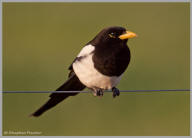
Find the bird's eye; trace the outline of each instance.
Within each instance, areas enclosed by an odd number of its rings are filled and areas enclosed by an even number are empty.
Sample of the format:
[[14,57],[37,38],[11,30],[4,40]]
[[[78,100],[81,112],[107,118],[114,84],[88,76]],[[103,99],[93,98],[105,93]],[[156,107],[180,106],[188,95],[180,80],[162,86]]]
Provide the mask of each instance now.
[[116,38],[114,33],[112,32],[113,33],[109,33],[109,37],[114,38]]

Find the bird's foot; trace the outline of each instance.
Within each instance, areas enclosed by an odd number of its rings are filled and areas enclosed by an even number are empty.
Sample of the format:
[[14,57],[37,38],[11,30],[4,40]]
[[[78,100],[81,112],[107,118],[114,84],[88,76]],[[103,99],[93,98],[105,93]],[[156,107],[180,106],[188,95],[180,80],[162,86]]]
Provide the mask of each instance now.
[[101,96],[99,97],[103,96],[103,92],[104,93],[102,89],[97,89],[96,92],[96,96]]
[[115,97],[120,95],[120,91],[116,88],[114,86],[112,89],[113,94],[113,98],[115,98]]

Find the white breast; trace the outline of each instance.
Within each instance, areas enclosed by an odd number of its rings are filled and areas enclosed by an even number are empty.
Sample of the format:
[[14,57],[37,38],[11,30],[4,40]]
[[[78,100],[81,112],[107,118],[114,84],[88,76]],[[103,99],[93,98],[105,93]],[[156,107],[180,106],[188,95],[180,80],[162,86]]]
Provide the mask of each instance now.
[[91,45],[88,45],[84,47],[78,55],[78,57],[82,56],[85,57],[78,61],[78,60],[73,63],[73,67],[74,71],[78,77],[81,82],[86,86],[89,88],[96,88],[107,89],[111,89],[111,88],[116,86],[119,82],[121,78],[121,76],[118,77],[114,76],[110,77],[102,74],[95,69],[94,66],[93,59],[92,61],[93,54],[92,52],[94,51],[95,47]]

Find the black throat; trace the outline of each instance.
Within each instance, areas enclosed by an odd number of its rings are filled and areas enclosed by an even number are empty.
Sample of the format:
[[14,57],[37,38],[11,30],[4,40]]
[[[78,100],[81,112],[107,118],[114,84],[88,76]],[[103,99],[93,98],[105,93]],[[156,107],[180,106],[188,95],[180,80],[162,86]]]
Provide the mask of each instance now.
[[94,38],[89,44],[95,46],[95,50],[93,56],[94,67],[101,73],[104,75],[111,76],[120,76],[126,69],[130,61],[130,51],[126,43],[127,43],[127,40],[112,42],[114,41],[100,41],[97,36],[95,40]]

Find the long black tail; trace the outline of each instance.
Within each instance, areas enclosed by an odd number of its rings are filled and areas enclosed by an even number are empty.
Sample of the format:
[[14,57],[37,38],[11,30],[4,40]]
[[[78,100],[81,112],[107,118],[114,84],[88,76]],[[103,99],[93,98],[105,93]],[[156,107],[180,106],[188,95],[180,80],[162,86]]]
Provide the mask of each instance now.
[[[37,117],[39,116],[45,112],[46,111],[55,106],[62,101],[68,97],[71,96],[77,95],[79,93],[52,93],[50,96],[50,98],[45,104],[32,114],[30,115],[33,116]],[[86,86],[81,83],[75,73],[72,73],[66,82],[55,91],[78,91],[83,90]]]

